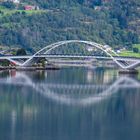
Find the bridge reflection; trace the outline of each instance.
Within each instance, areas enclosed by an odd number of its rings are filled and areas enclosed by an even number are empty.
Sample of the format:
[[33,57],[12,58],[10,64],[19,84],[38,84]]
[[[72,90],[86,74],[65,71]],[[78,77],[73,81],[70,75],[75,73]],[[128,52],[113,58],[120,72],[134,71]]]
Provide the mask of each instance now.
[[[131,77],[118,77],[115,81],[100,83],[102,84],[92,83],[81,84],[71,83],[53,83],[46,81],[45,80],[47,76],[47,73],[41,72],[37,73],[40,74],[36,77],[38,80],[39,76],[43,82],[38,82],[26,73],[22,72],[10,71],[10,77],[9,74],[6,76],[6,72],[1,72],[1,77],[0,84],[4,84],[6,85],[31,87],[35,91],[44,97],[63,104],[72,105],[91,105],[95,104],[112,97],[116,95],[117,94],[119,90],[123,90],[131,88],[136,89],[140,89],[140,82],[136,80]],[[88,71],[87,75],[88,80],[90,81],[89,76],[91,79],[92,72]]]

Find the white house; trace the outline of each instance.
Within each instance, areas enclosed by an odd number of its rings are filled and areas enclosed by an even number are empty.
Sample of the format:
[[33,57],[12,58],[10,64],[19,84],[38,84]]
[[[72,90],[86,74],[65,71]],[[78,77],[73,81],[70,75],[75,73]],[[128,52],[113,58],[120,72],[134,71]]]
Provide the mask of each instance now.
[[113,49],[108,45],[104,45],[103,48],[107,51],[111,51]]

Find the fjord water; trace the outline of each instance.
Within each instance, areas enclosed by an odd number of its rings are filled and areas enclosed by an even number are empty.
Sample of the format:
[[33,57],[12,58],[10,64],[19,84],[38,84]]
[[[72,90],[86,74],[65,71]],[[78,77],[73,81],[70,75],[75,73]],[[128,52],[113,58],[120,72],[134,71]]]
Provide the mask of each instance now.
[[57,71],[15,72],[17,71],[1,71],[0,74],[0,140],[91,140],[95,139],[102,140],[138,140],[140,137],[140,97],[139,76],[118,75],[118,70],[98,68],[95,69],[91,68],[75,68],[71,67],[69,68],[64,68]]

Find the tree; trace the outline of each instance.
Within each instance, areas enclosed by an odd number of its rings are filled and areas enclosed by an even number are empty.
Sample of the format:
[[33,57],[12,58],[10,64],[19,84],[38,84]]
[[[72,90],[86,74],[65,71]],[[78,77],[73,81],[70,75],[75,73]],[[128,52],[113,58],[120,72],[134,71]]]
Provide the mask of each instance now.
[[135,53],[139,53],[139,49],[137,48],[133,48],[133,52]]
[[26,55],[26,53],[25,49],[21,48],[22,49],[18,49],[16,53],[16,55],[19,55],[17,56],[22,55]]
[[8,1],[6,1],[2,3],[2,7],[3,6],[9,9],[15,9],[16,5],[12,2]]

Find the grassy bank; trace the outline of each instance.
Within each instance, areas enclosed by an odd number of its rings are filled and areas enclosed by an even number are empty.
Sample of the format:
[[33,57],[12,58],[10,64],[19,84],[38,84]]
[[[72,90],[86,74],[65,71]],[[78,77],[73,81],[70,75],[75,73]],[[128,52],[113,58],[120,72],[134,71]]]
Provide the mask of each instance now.
[[12,9],[8,9],[2,6],[0,6],[0,17],[9,16],[18,12],[19,13],[24,13],[28,15],[36,14],[40,14],[48,11],[46,10],[22,10]]
[[135,57],[139,57],[140,59],[140,44],[135,44],[134,43],[133,48],[138,48],[139,49],[139,53],[135,53],[132,51],[125,50],[118,54],[121,56]]
[[140,53],[135,53],[131,51],[121,51],[123,52],[119,53],[120,56],[124,56],[133,57],[139,57],[140,59]]
[[140,52],[140,44],[135,44],[134,43],[133,48],[138,48]]

